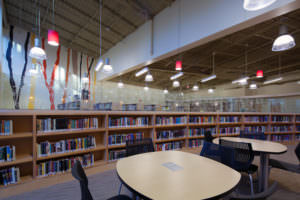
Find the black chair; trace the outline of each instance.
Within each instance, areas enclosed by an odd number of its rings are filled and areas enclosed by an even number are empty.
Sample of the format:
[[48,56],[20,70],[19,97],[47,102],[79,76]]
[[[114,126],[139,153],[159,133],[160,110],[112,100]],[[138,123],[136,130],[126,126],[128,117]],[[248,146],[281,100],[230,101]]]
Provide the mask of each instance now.
[[[83,168],[82,167],[81,163],[77,160],[74,164],[72,168],[72,174],[74,178],[78,180],[80,184],[81,194],[81,200],[93,200],[93,198],[89,190],[88,185],[88,180]],[[117,195],[119,196],[112,197],[106,200],[130,200],[132,199],[125,195]]]
[[264,132],[248,133],[247,133],[244,131],[240,131],[240,136],[238,137],[244,138],[255,139],[262,140],[266,140],[266,138]]
[[204,133],[204,140],[208,142],[212,143],[212,142],[214,138],[212,135],[210,130],[206,130]]
[[[145,139],[141,139],[135,140],[137,139],[131,140],[127,140],[126,143],[126,157],[127,157],[143,153],[152,152],[154,152],[154,147],[153,143],[152,138],[143,138]],[[121,193],[122,185],[123,185],[121,182],[119,189],[119,194]]]
[[229,153],[226,149],[221,151],[221,157],[222,163],[223,163],[240,172],[244,172],[248,174],[250,181],[251,191],[251,195],[255,194],[254,193],[253,182],[252,174],[256,172],[257,172],[258,167],[257,166],[252,164],[254,157],[254,153],[252,150],[252,145],[249,143],[234,142],[232,141],[220,139],[219,142],[220,145],[226,147],[231,148],[234,150],[230,152]]
[[200,156],[204,156],[204,157],[212,159],[216,161],[221,162],[221,156],[220,145],[205,141],[204,141],[202,149],[200,153]]
[[299,161],[299,162],[298,166],[297,164],[288,163],[288,162],[281,161],[274,159],[269,159],[269,165],[272,167],[281,169],[296,173],[299,173],[300,175],[300,144],[299,142],[295,150],[295,153]]

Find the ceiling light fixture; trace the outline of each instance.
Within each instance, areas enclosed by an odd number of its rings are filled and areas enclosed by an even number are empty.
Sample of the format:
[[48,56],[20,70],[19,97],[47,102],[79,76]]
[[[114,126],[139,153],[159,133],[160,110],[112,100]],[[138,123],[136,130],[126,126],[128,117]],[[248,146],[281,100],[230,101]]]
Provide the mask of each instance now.
[[166,89],[164,89],[163,93],[166,94],[168,94],[168,90]]
[[103,71],[106,73],[111,73],[113,70],[111,63],[110,65],[110,60],[111,59],[107,58],[105,59],[105,63],[103,67]]
[[124,86],[123,82],[121,80],[118,84],[118,88],[123,88]]
[[250,84],[249,89],[253,90],[256,89],[257,89],[257,85],[255,83],[251,83],[253,84]]
[[246,84],[248,79],[250,78],[248,77],[244,77],[240,78],[236,80],[232,81],[232,84],[236,84],[237,83],[241,85]]
[[146,85],[144,88],[145,91],[148,91],[149,89],[148,85],[147,87]]
[[38,37],[35,37],[34,42],[34,47],[31,48],[29,54],[30,57],[33,58],[37,59],[38,60],[43,60],[47,59],[47,56],[45,50],[41,48],[40,35],[40,9],[38,6],[38,12],[37,17],[38,15],[36,22],[37,20],[38,33]]
[[170,77],[170,80],[174,80],[182,76],[183,76],[183,72],[180,72]]
[[214,72],[215,68],[215,52],[213,52],[213,56],[212,63],[213,61],[212,68],[212,75],[201,80],[202,83],[212,80],[216,78],[215,71]]
[[256,78],[263,78],[263,70],[257,70],[256,74]]
[[136,73],[135,76],[138,77],[148,72],[150,70],[146,67]]
[[173,87],[177,88],[178,87],[180,86],[180,82],[178,81],[173,81]]
[[244,0],[244,2],[243,6],[245,10],[250,11],[256,11],[264,8],[267,7],[276,2],[276,0]]
[[300,84],[300,81],[297,81],[297,84]]
[[192,89],[194,91],[195,91],[199,90],[199,86],[198,85],[194,85]]
[[149,71],[145,78],[145,81],[148,82],[152,82],[153,81],[153,77],[150,73]]
[[103,65],[104,64],[103,59],[100,58],[97,63],[95,69],[95,71],[99,71]]
[[282,80],[283,78],[282,77],[278,77],[278,78],[271,79],[266,81],[263,83],[264,85],[274,83]]
[[48,30],[48,44],[52,46],[58,46],[59,44],[59,35],[57,31],[55,31],[55,22],[54,17],[55,17],[54,13],[55,5],[55,0],[52,0],[52,27],[53,25],[52,30]]
[[294,38],[289,34],[286,26],[282,24],[280,27],[279,31],[279,35],[275,40],[273,43],[272,50],[273,51],[284,51],[293,48],[296,44]]
[[214,94],[214,89],[213,88],[209,88],[208,91],[208,93],[212,94],[213,92]]

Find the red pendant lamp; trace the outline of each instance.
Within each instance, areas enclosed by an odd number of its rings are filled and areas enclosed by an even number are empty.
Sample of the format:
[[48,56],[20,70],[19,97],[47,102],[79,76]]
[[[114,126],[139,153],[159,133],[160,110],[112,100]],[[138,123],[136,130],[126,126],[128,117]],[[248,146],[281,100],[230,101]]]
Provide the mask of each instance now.
[[178,60],[176,62],[176,66],[175,67],[176,71],[181,71],[182,69],[182,61]]
[[257,70],[256,75],[257,78],[263,78],[263,70]]
[[57,31],[53,30],[48,30],[48,44],[52,46],[58,46],[59,44],[59,36]]
[[48,30],[48,44],[52,46],[58,46],[59,44],[59,36],[57,31],[55,31],[54,26],[55,26],[54,15],[55,4],[55,0],[52,0],[52,21],[53,29]]

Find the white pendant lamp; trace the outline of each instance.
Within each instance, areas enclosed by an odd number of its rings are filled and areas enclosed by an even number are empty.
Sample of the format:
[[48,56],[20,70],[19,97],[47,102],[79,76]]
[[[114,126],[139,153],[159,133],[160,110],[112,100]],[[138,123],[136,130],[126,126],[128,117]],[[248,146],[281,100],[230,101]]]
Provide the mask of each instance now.
[[111,73],[113,70],[111,63],[110,65],[110,60],[111,59],[107,58],[105,59],[105,63],[103,67],[103,72],[107,73]]
[[34,47],[31,48],[29,54],[30,57],[38,60],[43,60],[47,59],[47,56],[45,50],[41,48],[40,35],[40,9],[38,8],[38,37],[37,36],[34,40]]
[[166,94],[168,94],[168,90],[166,89],[164,89],[163,93]]
[[138,77],[144,74],[150,70],[146,67],[136,73],[135,76]]
[[95,70],[95,71],[99,71],[103,65],[104,64],[103,59],[99,59],[96,65]]
[[146,85],[144,88],[145,91],[148,91],[149,89],[148,85],[147,87]]
[[208,91],[208,93],[212,94],[213,92],[214,94],[214,89],[213,88],[209,88]]
[[145,81],[148,82],[152,82],[153,81],[153,77],[150,73],[149,71],[145,78]]
[[199,86],[198,85],[194,85],[192,89],[194,91],[195,91],[199,90]]
[[249,89],[253,90],[257,89],[257,85],[255,83],[251,83],[253,84],[250,84]]
[[173,87],[177,88],[177,87],[181,86],[180,85],[179,81],[173,81]]
[[264,8],[267,7],[276,2],[276,0],[244,0],[244,2],[243,6],[245,10],[250,11],[256,11]]
[[289,34],[288,33],[287,27],[285,25],[281,25],[280,28],[279,32],[279,36],[277,37],[273,43],[272,50],[273,51],[284,51],[292,48],[296,46],[296,44],[294,38]]
[[121,80],[118,84],[118,88],[120,88],[120,89],[124,87],[124,85],[122,81]]

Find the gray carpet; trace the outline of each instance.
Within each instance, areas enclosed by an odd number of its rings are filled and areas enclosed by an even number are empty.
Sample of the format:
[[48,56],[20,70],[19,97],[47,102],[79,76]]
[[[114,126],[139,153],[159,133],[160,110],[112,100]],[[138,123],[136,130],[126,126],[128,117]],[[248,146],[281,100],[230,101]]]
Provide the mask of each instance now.
[[[80,187],[78,181],[72,181],[55,185],[45,188],[25,193],[11,197],[6,198],[0,200],[80,200],[81,198]],[[105,200],[109,198],[118,194],[118,190],[120,185],[120,182],[116,174],[116,170],[111,170],[106,172],[105,172],[88,177],[89,181],[89,187],[92,194],[95,200]],[[129,191],[123,185],[122,190],[122,194],[131,195]]]

